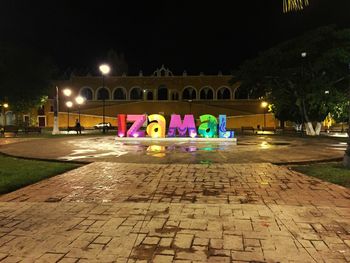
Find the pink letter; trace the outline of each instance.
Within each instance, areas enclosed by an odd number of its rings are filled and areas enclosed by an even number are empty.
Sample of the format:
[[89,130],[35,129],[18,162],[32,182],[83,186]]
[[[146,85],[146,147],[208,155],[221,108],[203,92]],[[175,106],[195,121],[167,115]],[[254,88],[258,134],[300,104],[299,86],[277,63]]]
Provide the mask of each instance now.
[[140,131],[141,126],[143,125],[146,120],[146,115],[127,115],[127,121],[134,122],[133,124],[127,132],[127,137],[144,137],[145,135],[145,131]]

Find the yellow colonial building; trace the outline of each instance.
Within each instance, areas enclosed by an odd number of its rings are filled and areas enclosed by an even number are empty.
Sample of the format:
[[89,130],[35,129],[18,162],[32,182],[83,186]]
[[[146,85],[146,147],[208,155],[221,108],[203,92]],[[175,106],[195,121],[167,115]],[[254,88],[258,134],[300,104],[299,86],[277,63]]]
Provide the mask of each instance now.
[[[232,76],[219,73],[215,75],[188,75],[185,71],[182,75],[176,76],[167,68],[163,66],[150,75],[145,77],[141,72],[136,76],[106,76],[103,81],[102,76],[71,76],[70,80],[56,81],[59,92],[59,127],[68,127],[68,109],[70,113],[69,123],[72,127],[80,114],[81,125],[87,128],[102,122],[102,116],[105,115],[105,121],[116,125],[116,117],[118,113],[141,114],[148,114],[159,113],[169,118],[172,113],[182,114],[194,114],[196,118],[203,114],[210,114],[215,115],[224,114],[228,115],[228,128],[239,128],[243,126],[262,127],[265,121],[267,127],[276,127],[276,121],[272,114],[268,114],[261,106],[261,100],[250,100],[239,92],[239,83],[231,84]],[[37,125],[43,127],[53,127],[53,98],[50,98],[37,117]],[[84,97],[85,101],[82,105],[75,104],[75,99],[78,95]],[[69,96],[65,96],[62,91],[68,87],[73,93]],[[74,104],[69,110],[66,105],[67,100]]]

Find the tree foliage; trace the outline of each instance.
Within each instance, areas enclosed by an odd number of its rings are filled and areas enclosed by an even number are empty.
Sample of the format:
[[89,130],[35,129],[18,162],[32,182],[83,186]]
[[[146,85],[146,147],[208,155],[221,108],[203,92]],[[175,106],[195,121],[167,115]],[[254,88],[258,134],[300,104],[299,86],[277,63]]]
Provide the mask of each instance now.
[[242,88],[250,90],[256,97],[263,97],[273,104],[272,109],[278,119],[282,120],[288,120],[300,123],[303,121],[308,122],[318,122],[324,120],[328,113],[334,111],[336,105],[342,102],[338,99],[346,96],[348,84],[348,64],[350,61],[350,29],[338,29],[333,26],[326,26],[307,33],[299,37],[289,40],[261,53],[255,58],[247,61],[242,64],[236,75],[234,80],[240,79],[242,83]]
[[0,45],[0,101],[4,102],[8,102],[12,111],[20,113],[26,112],[30,109],[43,103],[44,96],[47,96],[55,70],[54,66],[48,58],[33,50],[27,48],[10,46],[11,45]]

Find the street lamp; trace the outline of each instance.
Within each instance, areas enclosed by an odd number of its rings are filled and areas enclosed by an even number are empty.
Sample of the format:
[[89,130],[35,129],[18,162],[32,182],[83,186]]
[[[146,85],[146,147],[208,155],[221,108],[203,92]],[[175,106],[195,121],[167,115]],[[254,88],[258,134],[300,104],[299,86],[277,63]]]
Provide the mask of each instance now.
[[263,101],[262,103],[261,101],[261,106],[264,110],[264,129],[266,126],[266,109],[268,105],[269,104],[265,101]]
[[[105,75],[109,74],[110,70],[110,66],[106,64],[103,64],[99,66],[99,70],[101,71],[102,75],[102,89],[104,89],[105,83]],[[105,99],[104,93],[102,98],[103,102],[103,133],[105,133],[105,102],[106,97]]]
[[68,97],[71,96],[72,92],[69,88],[65,88],[63,91],[63,94]]
[[[54,135],[59,134],[59,88],[60,87],[56,86],[56,94],[54,102],[54,124],[52,134]],[[64,88],[63,91],[64,96],[69,97],[71,96],[72,92],[69,88]]]
[[80,105],[82,105],[84,103],[85,99],[84,97],[80,96],[79,96],[75,98],[75,100],[78,105],[78,118],[80,124]]
[[69,133],[69,111],[70,109],[73,105],[74,104],[70,101],[68,101],[66,102],[67,112],[67,133]]

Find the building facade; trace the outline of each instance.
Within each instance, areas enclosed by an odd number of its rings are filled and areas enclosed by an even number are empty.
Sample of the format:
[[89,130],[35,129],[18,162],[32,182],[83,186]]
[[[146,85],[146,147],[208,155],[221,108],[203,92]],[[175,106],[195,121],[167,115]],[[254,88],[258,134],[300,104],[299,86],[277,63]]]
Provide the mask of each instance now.
[[[128,114],[163,114],[168,120],[173,113],[182,114],[194,114],[197,119],[203,114],[210,114],[214,115],[225,114],[232,120],[236,119],[238,121],[229,121],[228,128],[238,128],[242,125],[261,126],[267,119],[268,126],[275,126],[275,120],[271,114],[266,114],[260,106],[261,101],[255,100],[241,99],[236,96],[240,86],[238,82],[231,84],[232,76],[219,73],[215,75],[189,75],[184,72],[181,76],[176,76],[166,67],[162,66],[149,76],[144,76],[141,71],[138,76],[106,76],[103,80],[101,76],[71,76],[69,80],[54,81],[59,91],[59,127],[73,126],[76,120],[80,119],[81,125],[85,127],[92,127],[102,121],[105,115],[105,121],[117,125],[116,116],[121,113]],[[53,127],[54,91],[46,104],[38,110],[37,115],[30,116],[31,124],[42,127]],[[75,102],[76,96],[82,96],[85,100],[84,104],[78,106]],[[68,87],[73,93],[68,97],[64,96],[62,91]],[[73,102],[73,107],[68,109],[66,105],[67,100]]]

